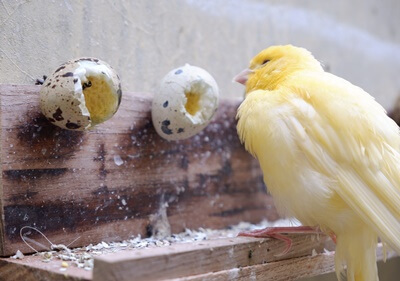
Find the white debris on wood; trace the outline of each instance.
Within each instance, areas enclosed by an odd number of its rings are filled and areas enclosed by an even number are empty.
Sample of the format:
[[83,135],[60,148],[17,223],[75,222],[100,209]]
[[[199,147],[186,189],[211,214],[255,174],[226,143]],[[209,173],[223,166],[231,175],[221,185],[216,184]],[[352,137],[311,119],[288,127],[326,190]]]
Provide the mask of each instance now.
[[171,227],[168,219],[167,214],[168,203],[162,203],[157,213],[155,214],[150,215],[149,219],[150,221],[149,225],[151,226],[151,233],[153,238],[160,240],[166,237],[171,236]]
[[147,238],[143,238],[139,235],[130,239],[119,242],[101,242],[95,245],[91,244],[85,247],[70,249],[65,249],[59,248],[60,251],[54,251],[42,252],[35,254],[43,257],[42,262],[48,262],[55,259],[63,261],[62,265],[67,263],[67,267],[62,266],[60,270],[65,271],[70,264],[86,270],[93,270],[93,260],[94,256],[121,251],[121,250],[132,249],[139,249],[159,247],[163,247],[178,243],[188,243],[205,240],[220,238],[225,238],[236,237],[239,232],[265,228],[266,227],[289,226],[296,226],[300,225],[298,221],[286,219],[276,221],[270,222],[265,220],[258,224],[254,224],[242,222],[236,225],[223,229],[214,229],[200,228],[197,230],[193,230],[187,229],[183,232],[177,234],[173,234],[159,239],[153,237]]
[[24,258],[24,254],[19,250],[18,249],[16,253],[13,257],[12,255],[11,258],[16,259],[22,259]]
[[117,166],[122,166],[120,165],[124,164],[124,162],[120,156],[121,155],[114,155],[114,161]]

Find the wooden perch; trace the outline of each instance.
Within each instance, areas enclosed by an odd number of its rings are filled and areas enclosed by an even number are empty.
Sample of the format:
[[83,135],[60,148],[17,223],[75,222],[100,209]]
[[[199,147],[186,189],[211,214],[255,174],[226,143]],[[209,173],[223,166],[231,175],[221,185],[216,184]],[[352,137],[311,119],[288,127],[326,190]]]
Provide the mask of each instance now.
[[[290,235],[293,240],[293,247],[287,255],[279,256],[285,246],[284,242],[273,239],[257,239],[240,237],[209,240],[192,243],[178,244],[156,248],[146,248],[131,250],[119,251],[115,253],[101,255],[96,258],[93,273],[70,264],[65,271],[60,271],[62,261],[54,259],[47,263],[43,263],[41,256],[25,256],[21,261],[9,258],[0,258],[0,280],[15,281],[23,280],[32,281],[50,280],[71,281],[100,281],[105,280],[110,281],[139,280],[190,281],[261,280],[290,281],[334,272],[334,244],[327,236],[305,235]],[[377,251],[378,260],[382,260],[384,255],[380,244]],[[389,252],[388,259],[393,258],[396,254]]]
[[[18,249],[25,253],[31,251],[20,239],[20,229],[24,226],[33,226],[41,231],[55,244],[67,244],[81,236],[71,247],[104,241],[122,240],[136,234],[147,235],[157,231],[157,218],[161,218],[168,227],[175,233],[187,228],[209,227],[220,228],[243,221],[257,222],[265,218],[273,220],[278,218],[270,196],[266,193],[258,163],[244,150],[237,137],[235,117],[240,100],[222,100],[214,121],[201,133],[185,141],[169,142],[162,139],[154,132],[150,117],[151,95],[140,93],[124,93],[120,109],[112,119],[86,132],[67,131],[54,126],[41,115],[39,107],[39,86],[0,85],[0,132],[1,140],[0,163],[0,256],[13,255]],[[35,232],[28,237],[48,246],[48,242]]]
[[[335,272],[334,259],[335,252],[327,252],[325,253],[319,253],[315,255],[311,255],[281,260],[273,262],[238,268],[236,268],[203,274],[171,279],[164,281],[218,281],[233,280],[237,281],[258,280],[291,281],[317,276],[330,273]],[[384,260],[383,249],[381,244],[379,244],[377,250],[377,257],[378,261]],[[394,252],[389,252],[387,258],[388,260],[397,256]]]
[[324,243],[326,236],[321,236],[319,240],[316,235],[295,235],[289,237],[293,238],[293,246],[291,250],[287,255],[279,256],[285,248],[285,243],[276,239],[259,239],[239,237],[210,240],[191,243],[177,244],[167,247],[151,249],[151,251],[134,250],[121,252],[96,258],[94,266],[93,277],[93,281],[156,280],[163,280],[173,278],[230,270],[238,270],[245,267],[263,264],[272,262],[311,254],[313,250],[322,252]]
[[[93,274],[81,268],[77,268],[72,264],[64,271],[60,271],[61,261],[56,258],[45,264],[40,256],[25,256],[21,261],[9,258],[0,258],[0,280],[14,281],[21,280],[33,281],[46,280],[70,280],[83,281],[92,280],[96,281],[105,280],[109,281],[116,280],[164,280],[175,277],[196,278],[210,274],[223,277],[219,280],[230,280],[224,274],[230,271],[245,271],[250,268],[261,265],[273,264],[291,260],[295,261],[297,257],[310,256],[313,250],[317,252],[322,252],[324,247],[331,247],[325,236],[305,235],[292,235],[293,241],[293,248],[287,255],[279,256],[285,246],[284,242],[274,239],[256,239],[243,237],[225,238],[178,244],[154,248],[145,248],[133,250],[118,251],[117,253],[101,255],[96,259]],[[200,280],[213,280],[205,278]]]
[[18,260],[10,258],[0,258],[0,281],[48,281],[52,280],[63,281],[88,281],[92,280],[92,272],[84,270],[83,268],[78,268],[71,265],[65,271],[61,271],[61,260],[52,260],[46,263],[42,261],[43,258],[39,256],[25,256],[22,260]]

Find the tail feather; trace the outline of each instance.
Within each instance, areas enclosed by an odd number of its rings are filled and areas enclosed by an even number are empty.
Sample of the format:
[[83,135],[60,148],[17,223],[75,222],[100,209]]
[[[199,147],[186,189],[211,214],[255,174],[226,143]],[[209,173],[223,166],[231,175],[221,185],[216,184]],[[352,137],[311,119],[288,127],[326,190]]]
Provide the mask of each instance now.
[[[343,280],[343,276],[347,276],[348,281],[379,281],[376,261],[376,257],[377,235],[365,226],[352,230],[349,230],[344,233],[337,234],[337,241],[335,257],[335,267],[338,280]],[[346,273],[345,268],[347,268]]]

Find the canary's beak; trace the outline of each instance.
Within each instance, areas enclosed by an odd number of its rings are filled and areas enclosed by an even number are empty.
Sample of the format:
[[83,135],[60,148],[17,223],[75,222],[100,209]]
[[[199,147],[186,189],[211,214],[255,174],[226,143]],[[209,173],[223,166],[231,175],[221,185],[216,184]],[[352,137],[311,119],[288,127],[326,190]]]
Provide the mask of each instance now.
[[232,81],[240,83],[244,85],[245,85],[248,79],[248,75],[254,72],[253,70],[249,69],[245,69],[242,71],[232,79],[234,80]]

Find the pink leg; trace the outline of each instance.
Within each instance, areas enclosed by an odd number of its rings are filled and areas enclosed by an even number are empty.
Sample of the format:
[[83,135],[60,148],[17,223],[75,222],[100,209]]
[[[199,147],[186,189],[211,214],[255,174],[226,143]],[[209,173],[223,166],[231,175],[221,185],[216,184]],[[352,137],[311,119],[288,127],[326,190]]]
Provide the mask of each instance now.
[[322,233],[320,229],[316,227],[302,226],[295,227],[268,227],[264,229],[249,231],[239,232],[238,236],[252,237],[259,238],[273,238],[281,240],[285,242],[287,246],[283,252],[279,256],[287,254],[290,250],[292,246],[292,240],[284,235],[281,234],[299,233],[297,234],[311,233],[318,234]]
[[330,238],[332,239],[335,244],[337,244],[337,238],[335,234],[334,233],[330,233],[332,234],[329,234]]

